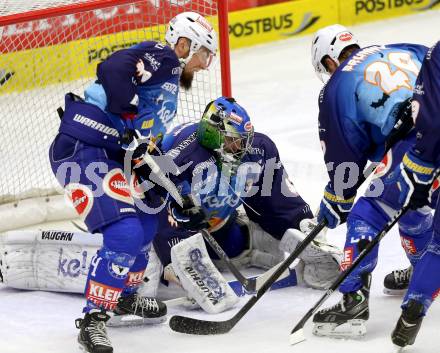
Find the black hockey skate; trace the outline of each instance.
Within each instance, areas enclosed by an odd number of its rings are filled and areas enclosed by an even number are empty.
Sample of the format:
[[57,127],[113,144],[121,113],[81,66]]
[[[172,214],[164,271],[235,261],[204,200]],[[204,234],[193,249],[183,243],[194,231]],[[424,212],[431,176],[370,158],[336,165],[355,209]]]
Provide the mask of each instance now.
[[395,270],[385,276],[384,281],[384,286],[383,293],[390,295],[404,295],[409,285],[413,270],[413,266],[407,268],[402,270]]
[[315,325],[312,333],[318,336],[323,336],[339,338],[356,338],[366,335],[366,329],[365,323],[369,317],[369,309],[368,305],[369,291],[371,279],[371,275],[369,274],[363,277],[364,284],[362,288],[355,292],[344,293],[340,302],[333,306],[322,310],[316,313],[313,319]]
[[423,304],[418,301],[410,299],[406,308],[402,310],[402,313],[391,336],[393,343],[397,346],[402,348],[408,345],[414,344],[417,335],[422,323],[423,318],[422,314],[424,309]]
[[75,320],[75,325],[80,331],[78,336],[78,340],[81,349],[91,353],[112,353],[113,349],[110,341],[107,335],[106,328],[106,323],[110,317],[104,312],[94,312],[92,313],[86,313],[83,319],[79,319]]
[[166,321],[167,307],[164,303],[154,298],[140,296],[136,293],[119,298],[118,304],[114,310],[114,316],[108,321],[108,326],[129,326],[160,323]]

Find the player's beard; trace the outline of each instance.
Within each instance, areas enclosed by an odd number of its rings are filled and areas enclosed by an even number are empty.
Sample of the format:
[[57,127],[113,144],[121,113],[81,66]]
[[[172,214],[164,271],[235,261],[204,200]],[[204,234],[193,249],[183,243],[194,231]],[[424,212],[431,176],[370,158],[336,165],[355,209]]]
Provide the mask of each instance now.
[[180,77],[180,85],[183,89],[188,90],[192,87],[192,84],[194,76],[194,72],[191,72],[183,70],[183,71]]

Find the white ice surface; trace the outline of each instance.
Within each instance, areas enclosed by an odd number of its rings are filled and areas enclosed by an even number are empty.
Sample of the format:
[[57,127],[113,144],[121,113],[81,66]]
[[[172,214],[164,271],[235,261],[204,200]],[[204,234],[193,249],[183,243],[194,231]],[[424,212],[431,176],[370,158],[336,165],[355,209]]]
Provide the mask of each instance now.
[[[165,352],[182,353],[233,353],[244,352],[263,353],[304,352],[343,353],[385,353],[393,351],[390,341],[390,334],[400,313],[400,298],[382,295],[382,283],[384,275],[393,269],[406,267],[407,263],[396,232],[392,231],[384,240],[380,250],[380,258],[373,280],[371,300],[371,315],[366,338],[357,341],[319,338],[312,336],[310,321],[305,327],[306,341],[296,346],[288,346],[289,331],[322,294],[318,291],[296,287],[266,294],[248,314],[228,335],[207,337],[183,335],[173,332],[165,325],[137,328],[117,328],[108,330],[117,353]],[[232,52],[233,91],[236,98],[250,112],[257,130],[266,133],[274,139],[280,150],[281,156],[301,195],[316,209],[326,180],[317,133],[317,98],[321,85],[311,67],[309,54],[311,35],[297,39],[293,39]],[[76,340],[77,331],[74,327],[74,319],[80,316],[83,300],[80,296],[40,292],[25,292],[9,289],[0,284],[0,353],[24,352],[47,353],[51,352],[62,353],[78,351]],[[412,42],[431,45],[440,38],[440,11],[433,11],[418,15],[358,26],[353,28],[362,45],[383,43]],[[438,353],[440,349],[440,306],[435,302],[425,320],[415,345],[407,350],[413,353]],[[336,244],[343,245],[345,228],[340,228],[327,234]],[[231,317],[232,311],[210,318],[219,320]],[[340,297],[335,293],[325,305],[333,303]],[[191,316],[206,316],[200,312],[185,312]],[[170,314],[178,312],[170,309]]]

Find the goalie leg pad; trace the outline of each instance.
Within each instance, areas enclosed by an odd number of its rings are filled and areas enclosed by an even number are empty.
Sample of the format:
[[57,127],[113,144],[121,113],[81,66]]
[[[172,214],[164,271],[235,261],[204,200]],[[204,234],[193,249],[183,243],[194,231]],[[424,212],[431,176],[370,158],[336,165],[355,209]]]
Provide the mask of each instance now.
[[207,312],[213,314],[222,312],[232,307],[238,302],[238,298],[220,273],[210,259],[201,234],[199,233],[184,240],[172,247],[171,252],[172,266],[181,283],[182,287],[188,292],[188,296],[192,298]]
[[44,231],[12,231],[4,233],[0,238],[0,270],[3,275],[3,281],[7,286],[19,289],[52,291],[78,293],[84,292],[88,270],[91,259],[102,244],[102,235],[98,234],[52,230]]

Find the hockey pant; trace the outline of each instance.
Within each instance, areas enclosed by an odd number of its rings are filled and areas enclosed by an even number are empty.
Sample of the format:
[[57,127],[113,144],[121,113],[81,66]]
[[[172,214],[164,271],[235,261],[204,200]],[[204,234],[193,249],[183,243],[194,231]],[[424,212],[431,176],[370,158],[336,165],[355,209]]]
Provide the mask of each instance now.
[[149,246],[155,234],[157,226],[156,214],[149,214],[142,210],[142,195],[135,192],[135,188],[127,181],[123,169],[123,160],[120,154],[98,147],[86,144],[67,135],[59,134],[55,139],[50,149],[50,160],[52,169],[60,184],[64,187],[78,214],[82,217],[90,232],[101,232],[103,236],[103,246],[97,253],[91,261],[85,292],[87,304],[83,311],[88,311],[93,308],[103,308],[111,311],[116,305],[120,296],[124,294],[129,294],[137,290],[143,278],[143,274],[148,261],[147,255]]

